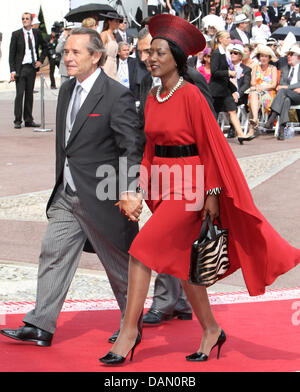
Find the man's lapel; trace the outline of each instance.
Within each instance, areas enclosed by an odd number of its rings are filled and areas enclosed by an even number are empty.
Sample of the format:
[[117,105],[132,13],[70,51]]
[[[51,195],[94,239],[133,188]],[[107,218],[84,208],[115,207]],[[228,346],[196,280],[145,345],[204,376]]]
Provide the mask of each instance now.
[[78,133],[81,129],[88,118],[90,113],[92,113],[95,107],[104,94],[105,76],[104,72],[101,72],[84,102],[79,111],[76,117],[72,130],[68,143],[68,147],[72,143]]
[[22,55],[24,58],[26,47],[26,46],[24,34],[23,28],[22,27],[19,31],[19,36],[22,43]]

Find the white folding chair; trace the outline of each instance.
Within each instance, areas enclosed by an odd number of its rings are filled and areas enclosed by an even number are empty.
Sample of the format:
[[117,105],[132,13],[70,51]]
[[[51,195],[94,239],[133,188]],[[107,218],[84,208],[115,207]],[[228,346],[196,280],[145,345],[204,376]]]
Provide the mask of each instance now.
[[[274,136],[277,137],[279,133],[280,120],[280,116],[278,116],[276,125],[275,127]],[[292,105],[290,108],[290,110],[294,109],[296,110],[300,110],[300,105]]]

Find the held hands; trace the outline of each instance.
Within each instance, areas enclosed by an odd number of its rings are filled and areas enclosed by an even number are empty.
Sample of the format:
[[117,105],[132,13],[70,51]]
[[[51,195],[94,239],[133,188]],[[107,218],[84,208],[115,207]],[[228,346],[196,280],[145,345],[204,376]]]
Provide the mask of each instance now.
[[122,193],[120,201],[115,204],[115,206],[118,206],[121,212],[130,220],[134,222],[138,222],[139,221],[139,217],[142,211],[143,206],[142,201],[143,201],[143,197],[141,193],[129,192],[125,192],[123,193]]
[[208,195],[205,202],[204,206],[202,219],[205,220],[205,219],[208,213],[210,216],[211,221],[212,221],[219,216],[219,196],[217,195]]

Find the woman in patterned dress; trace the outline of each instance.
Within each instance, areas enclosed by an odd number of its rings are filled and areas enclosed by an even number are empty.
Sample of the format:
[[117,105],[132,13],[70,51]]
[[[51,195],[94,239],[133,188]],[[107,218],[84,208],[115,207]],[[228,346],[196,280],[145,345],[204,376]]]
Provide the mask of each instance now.
[[276,66],[270,64],[271,61],[277,61],[277,58],[271,48],[265,45],[259,44],[256,50],[256,56],[260,63],[253,67],[252,72],[251,85],[249,99],[251,117],[250,119],[249,136],[253,135],[258,125],[258,113],[261,106],[264,113],[269,114],[271,109],[270,108],[272,102],[276,95],[277,77],[277,70]]

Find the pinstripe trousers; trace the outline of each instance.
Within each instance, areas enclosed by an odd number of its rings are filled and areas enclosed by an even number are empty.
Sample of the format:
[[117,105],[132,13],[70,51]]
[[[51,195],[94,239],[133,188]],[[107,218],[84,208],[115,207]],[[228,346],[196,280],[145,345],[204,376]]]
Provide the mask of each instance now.
[[39,262],[37,290],[36,304],[34,309],[26,314],[23,321],[31,324],[50,333],[55,333],[57,320],[78,265],[86,239],[88,238],[104,267],[114,294],[123,316],[125,311],[128,279],[128,264],[129,256],[110,243],[94,226],[76,195],[70,195],[60,187],[56,193],[55,197],[48,211],[49,223],[42,244]]

